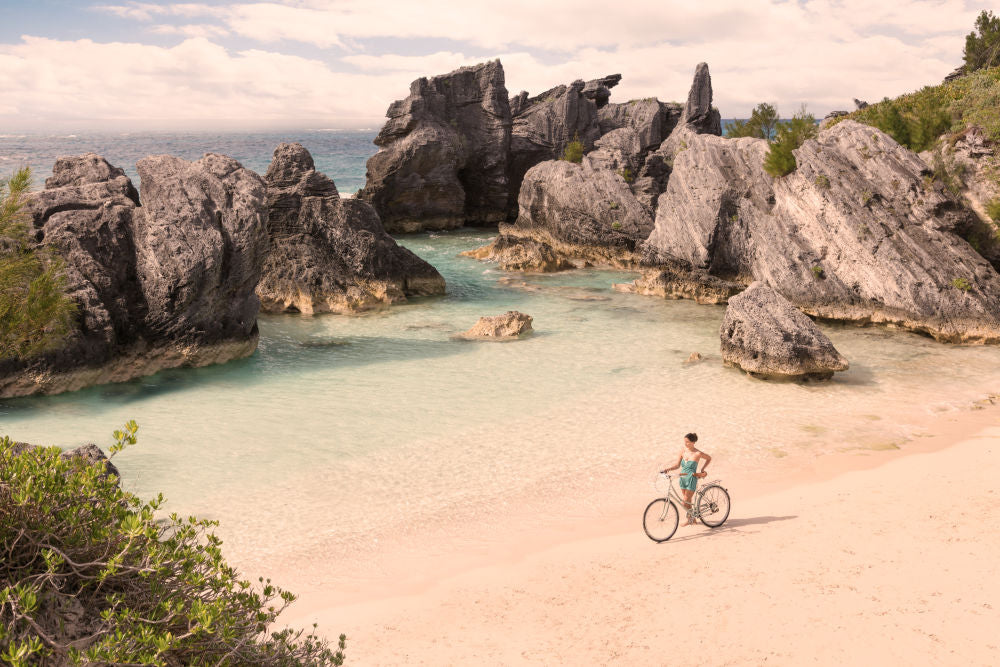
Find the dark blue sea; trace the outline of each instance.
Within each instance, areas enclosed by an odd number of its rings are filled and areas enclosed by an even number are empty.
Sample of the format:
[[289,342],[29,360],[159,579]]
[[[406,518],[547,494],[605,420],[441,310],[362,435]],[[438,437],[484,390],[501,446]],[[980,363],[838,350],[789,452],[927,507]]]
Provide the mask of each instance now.
[[0,129],[0,179],[8,177],[16,169],[26,166],[32,167],[34,186],[40,190],[58,157],[94,152],[104,157],[113,165],[123,168],[138,187],[139,181],[135,166],[138,160],[149,155],[168,154],[191,160],[199,159],[206,152],[220,153],[235,158],[245,166],[263,175],[266,171],[276,146],[283,142],[299,142],[311,152],[318,170],[333,178],[342,195],[353,194],[365,184],[365,162],[378,150],[372,142],[377,133],[372,130],[315,130],[305,129],[282,132],[251,133],[183,132],[89,133],[69,134],[3,134]]

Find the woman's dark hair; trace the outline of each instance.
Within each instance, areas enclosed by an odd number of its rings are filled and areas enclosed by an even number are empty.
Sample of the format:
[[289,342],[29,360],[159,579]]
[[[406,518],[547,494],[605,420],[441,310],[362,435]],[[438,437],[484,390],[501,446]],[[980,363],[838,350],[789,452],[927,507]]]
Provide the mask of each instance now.
[[698,438],[697,434],[693,433],[689,433],[685,435],[686,439],[693,443],[697,442]]

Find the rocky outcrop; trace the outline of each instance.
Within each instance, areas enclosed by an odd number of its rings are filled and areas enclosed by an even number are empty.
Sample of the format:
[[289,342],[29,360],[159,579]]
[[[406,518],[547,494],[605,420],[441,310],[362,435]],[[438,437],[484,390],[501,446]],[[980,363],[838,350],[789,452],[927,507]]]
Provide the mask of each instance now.
[[638,244],[647,237],[652,228],[651,212],[638,202],[621,175],[610,170],[564,161],[548,161],[535,166],[525,176],[519,200],[519,214],[515,224],[502,226],[498,238],[487,248],[474,251],[473,256],[498,262],[503,269],[543,271],[594,264],[628,266],[635,262],[634,253]]
[[611,88],[621,80],[621,75],[617,74],[586,82],[578,80],[567,86],[561,85],[530,98],[523,92],[516,98],[513,107],[513,122],[510,151],[510,176],[509,209],[512,214],[517,210],[519,193],[525,174],[533,167],[541,162],[560,158],[569,142],[576,140],[582,143],[585,151],[591,150],[602,133],[598,111],[607,105]]
[[[120,472],[105,454],[101,448],[93,444],[89,444],[62,451],[59,456],[64,460],[78,459],[88,466],[98,464],[102,465],[103,472],[99,476],[103,478],[114,477],[116,482],[120,480]],[[11,454],[19,455],[27,451],[39,449],[40,446],[22,442],[11,442]]]
[[810,378],[821,379],[831,378],[834,372],[848,370],[848,362],[835,348],[827,336],[804,314],[795,308],[775,291],[762,283],[757,282],[750,285],[744,292],[730,299],[720,331],[722,357],[726,364],[741,368],[756,377],[782,379]]
[[257,292],[264,312],[353,312],[381,305],[405,301],[408,297],[441,294],[445,289],[445,281],[433,267],[397,243],[384,229],[375,211],[366,201],[341,198],[333,181],[315,169],[311,154],[298,143],[277,146],[266,176],[271,248],[266,259]]
[[691,270],[676,262],[667,262],[656,269],[644,271],[642,276],[630,283],[614,284],[614,290],[621,292],[660,297],[667,299],[689,299],[701,304],[725,304],[732,297],[745,289],[745,284],[717,277],[704,270]]
[[956,227],[956,232],[964,238],[997,269],[1000,270],[1000,216],[994,208],[1000,206],[1000,149],[988,139],[979,127],[970,127],[958,135],[942,137],[933,148],[919,155],[939,183],[945,190],[961,199],[976,215],[969,218],[967,225]]
[[413,81],[408,98],[393,103],[386,112],[389,119],[375,140],[380,150],[367,163],[367,185],[357,196],[374,207],[387,231],[394,232],[457,228],[465,224],[476,225],[496,224],[505,218],[509,198],[508,163],[511,135],[511,116],[503,69],[498,60],[471,67],[463,67],[448,74]]
[[164,156],[144,159],[137,165],[143,180],[142,202],[125,173],[94,154],[59,159],[44,190],[33,195],[28,206],[36,239],[64,258],[67,291],[79,307],[75,328],[61,348],[29,360],[0,360],[0,397],[68,391],[95,384],[123,381],[176,366],[201,366],[246,356],[255,351],[257,300],[254,291],[268,243],[263,180],[231,159],[212,153],[193,163]]
[[922,160],[876,129],[847,120],[823,131],[796,150],[797,170],[781,179],[771,178],[762,168],[767,142],[748,138],[731,140],[704,134],[686,134],[687,147],[676,154],[669,183],[659,201],[655,229],[643,247],[643,261],[653,266],[672,261],[735,282],[762,281],[806,313],[831,319],[891,323],[953,342],[1000,342],[1000,275],[955,232],[969,224],[970,213],[932,181]]
[[471,329],[456,337],[465,339],[504,340],[514,339],[532,331],[532,317],[517,311],[507,311],[501,315],[481,317]]

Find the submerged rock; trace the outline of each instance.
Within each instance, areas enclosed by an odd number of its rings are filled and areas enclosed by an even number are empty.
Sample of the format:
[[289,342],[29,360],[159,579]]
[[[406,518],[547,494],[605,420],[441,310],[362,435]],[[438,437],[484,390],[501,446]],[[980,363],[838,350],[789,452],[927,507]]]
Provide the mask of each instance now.
[[333,181],[315,170],[312,155],[299,143],[285,143],[277,147],[266,177],[271,247],[266,259],[257,292],[264,312],[349,312],[404,301],[409,297],[439,294],[445,292],[445,281],[432,266],[398,244],[383,228],[373,208],[364,201],[341,198]]
[[256,350],[258,302],[254,292],[267,246],[266,216],[263,180],[230,158],[210,154],[195,163],[165,156],[146,158],[137,165],[143,180],[143,207],[133,185],[123,172],[95,154],[59,158],[44,190],[32,195],[27,205],[36,239],[64,258],[67,293],[79,305],[75,326],[61,347],[29,360],[0,359],[0,397],[69,391],[96,384],[123,381],[179,366],[201,366],[246,356]]
[[358,196],[374,207],[387,231],[398,232],[455,228],[467,224],[475,225],[496,224],[505,218],[509,198],[508,165],[511,131],[511,116],[503,69],[498,60],[471,67],[464,67],[444,75],[413,81],[408,98],[393,103],[386,112],[389,119],[375,140],[380,150],[367,162],[367,184]]
[[731,139],[687,132],[686,148],[677,152],[667,189],[660,197],[654,230],[642,248],[644,262],[654,267],[671,262],[737,283],[764,282],[806,313],[830,319],[892,323],[951,342],[1000,342],[1000,275],[955,232],[968,225],[971,213],[929,180],[923,161],[878,130],[846,119],[796,149],[797,170],[777,180],[762,170],[768,143],[753,138]]
[[740,294],[730,299],[720,331],[722,357],[726,364],[739,367],[755,377],[785,379],[806,378],[827,379],[836,372],[848,370],[848,362],[835,348],[827,336],[804,314],[795,308],[775,291],[762,283],[756,282]]
[[532,317],[517,311],[508,311],[501,315],[481,317],[471,329],[457,337],[468,339],[513,339],[532,331]]

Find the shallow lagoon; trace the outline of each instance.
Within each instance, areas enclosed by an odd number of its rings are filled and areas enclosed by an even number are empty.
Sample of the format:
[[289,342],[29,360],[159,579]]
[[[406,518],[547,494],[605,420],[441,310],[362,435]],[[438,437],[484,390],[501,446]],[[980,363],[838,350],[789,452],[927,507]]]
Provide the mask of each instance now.
[[[721,471],[765,467],[777,457],[816,456],[837,449],[903,447],[934,414],[963,408],[1000,388],[1000,347],[950,347],[917,335],[883,328],[822,325],[852,367],[826,384],[764,383],[721,365],[717,333],[725,308],[618,293],[611,286],[635,277],[623,272],[585,270],[553,275],[508,274],[457,253],[488,242],[488,232],[460,232],[401,237],[401,242],[436,266],[448,280],[448,294],[360,316],[267,316],[260,319],[261,343],[254,357],[222,366],[168,371],[149,378],[57,396],[0,402],[0,432],[24,441],[72,446],[93,441],[106,447],[112,430],[130,417],[140,422],[140,444],[118,458],[127,488],[147,497],[164,492],[167,510],[220,519],[231,558],[256,572],[292,562],[357,561],[393,542],[444,530],[470,550],[503,543],[511,534],[495,530],[507,517],[526,529],[602,515],[622,499],[648,495],[650,475],[687,431],[696,430]],[[452,340],[480,316],[516,309],[534,316],[534,335],[503,343]],[[683,363],[694,350],[706,357],[700,364]]]

